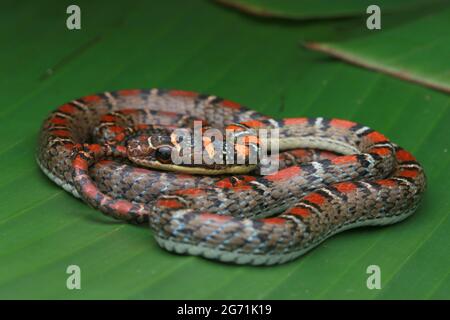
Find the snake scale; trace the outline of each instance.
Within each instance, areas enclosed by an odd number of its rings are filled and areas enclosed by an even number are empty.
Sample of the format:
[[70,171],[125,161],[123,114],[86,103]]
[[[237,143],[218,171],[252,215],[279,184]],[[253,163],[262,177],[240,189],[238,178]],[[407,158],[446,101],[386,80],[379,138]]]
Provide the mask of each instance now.
[[[422,167],[411,154],[388,140],[384,135],[365,126],[346,120],[318,118],[295,118],[275,120],[244,107],[237,103],[214,96],[179,90],[150,89],[146,90],[124,90],[91,95],[64,104],[51,113],[41,128],[36,162],[52,181],[109,216],[135,223],[148,223],[159,245],[168,250],[232,263],[260,265],[280,264],[297,258],[334,234],[355,227],[392,224],[410,216],[418,206],[426,187],[426,178]],[[130,140],[125,119],[139,128],[139,121],[146,122],[146,117],[151,119],[147,122],[170,127],[194,119],[204,120],[209,126],[223,130],[228,126],[238,123],[256,132],[262,128],[279,129],[280,149],[297,149],[297,154],[284,155],[289,165],[270,175],[236,174],[212,176],[167,172],[139,167],[128,159],[134,150],[147,150],[151,140],[134,138]],[[99,124],[109,121],[117,143],[93,143],[94,132],[99,130]],[[162,149],[158,149],[157,157],[167,160]]]

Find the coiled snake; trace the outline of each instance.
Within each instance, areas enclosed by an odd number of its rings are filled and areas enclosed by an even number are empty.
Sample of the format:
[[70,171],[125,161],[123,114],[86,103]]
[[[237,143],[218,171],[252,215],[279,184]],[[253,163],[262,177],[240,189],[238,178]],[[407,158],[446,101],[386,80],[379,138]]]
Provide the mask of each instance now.
[[[381,134],[365,126],[344,120],[319,118],[296,118],[275,120],[243,107],[232,101],[187,91],[153,89],[149,90],[122,90],[83,97],[61,106],[48,117],[41,129],[37,157],[38,164],[48,177],[63,188],[109,216],[137,223],[148,222],[159,245],[171,251],[242,264],[272,264],[283,263],[298,257],[332,235],[347,229],[363,226],[391,224],[403,220],[414,212],[422,197],[426,186],[426,180],[422,167],[409,152],[392,143]],[[161,126],[165,131],[181,123],[190,123],[191,119],[200,119],[212,127],[222,130],[237,123],[245,129],[257,131],[262,128],[279,129],[280,149],[306,148],[295,151],[301,158],[306,154],[310,158],[296,159],[290,153],[287,157],[291,165],[269,175],[241,174],[240,169],[228,171],[228,175],[211,176],[186,174],[195,166],[190,166],[181,174],[141,168],[136,163],[145,164],[145,159],[162,164],[170,160],[164,148],[173,146],[171,141],[147,134],[151,124]],[[93,132],[102,132],[102,123],[115,137],[107,143],[93,144]],[[112,161],[121,158],[121,162]]]

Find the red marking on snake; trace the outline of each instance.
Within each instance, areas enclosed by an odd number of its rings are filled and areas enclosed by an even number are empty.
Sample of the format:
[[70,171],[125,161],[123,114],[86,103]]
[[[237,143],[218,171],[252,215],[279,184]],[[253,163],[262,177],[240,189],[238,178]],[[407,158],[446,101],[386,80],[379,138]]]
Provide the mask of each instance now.
[[397,158],[401,161],[403,162],[408,161],[416,161],[416,158],[410,153],[404,150],[398,150],[396,154]]
[[131,96],[140,94],[141,90],[120,90],[119,92],[118,90],[118,94],[124,96]]
[[329,124],[335,127],[347,129],[355,126],[356,124],[356,123],[351,121],[339,119],[332,119]]
[[98,164],[103,165],[107,165],[113,163],[113,161],[111,160],[102,160],[98,161]]
[[224,106],[228,108],[236,109],[240,109],[241,107],[242,106],[238,103],[228,100],[224,100],[220,103]]
[[369,151],[372,153],[373,153],[377,154],[381,156],[389,155],[391,152],[392,151],[388,148],[384,147],[379,147],[381,148],[374,148]]
[[106,122],[111,122],[116,121],[117,117],[116,119],[116,116],[112,115],[104,115],[103,117],[102,115],[101,121]]
[[224,221],[228,221],[232,219],[232,217],[224,215],[221,215],[209,213],[203,213],[199,215],[199,218],[203,220],[209,220]]
[[254,128],[259,127],[263,127],[265,126],[263,122],[255,120],[250,120],[248,121],[242,122],[242,124],[246,125],[246,126]]
[[325,202],[325,198],[322,196],[316,193],[310,193],[310,194],[303,198],[303,200],[305,200],[315,204],[320,205],[324,203]]
[[190,97],[194,97],[198,96],[198,93],[190,91],[178,90],[171,90],[170,92],[169,90],[169,95],[174,96]]
[[[304,149],[295,149],[288,152],[295,156],[300,157],[304,157],[308,155],[308,152]],[[281,153],[280,156],[282,155]]]
[[240,181],[244,181],[248,182],[255,181],[256,179],[256,177],[252,176],[244,175],[246,176],[242,176],[240,179]]
[[66,125],[68,121],[67,120],[67,119],[60,118],[56,117],[53,118],[49,121],[54,124],[62,125]]
[[73,167],[77,169],[86,170],[88,169],[88,164],[86,160],[80,157],[77,157],[73,160],[72,165]]
[[150,125],[143,124],[139,124],[135,127],[139,130],[149,129],[150,127]]
[[123,133],[119,134],[115,137],[115,140],[119,142],[123,141],[126,137],[127,136]]
[[144,135],[140,135],[142,136],[139,136],[139,141],[144,142],[148,141],[149,136]]
[[253,188],[252,186],[248,185],[239,185],[231,187],[231,189],[236,190],[234,191],[239,191],[252,190]]
[[196,188],[193,188],[189,189],[184,189],[178,190],[174,192],[175,194],[184,195],[198,196],[204,194],[205,194],[205,190],[200,189]]
[[171,208],[179,208],[183,207],[183,205],[180,201],[173,199],[160,199],[157,201],[157,205],[162,207]]
[[303,217],[308,217],[310,215],[310,211],[308,209],[304,208],[297,207],[293,207],[286,213],[296,215]]
[[375,131],[370,133],[366,136],[374,143],[383,142],[388,140],[385,136],[378,132]]
[[338,183],[333,186],[340,192],[343,193],[348,193],[353,191],[357,189],[357,187],[354,183],[350,182],[341,182],[343,183]]
[[86,183],[83,187],[83,192],[89,196],[91,198],[95,198],[98,192],[98,190],[94,184],[92,183]]
[[415,170],[403,170],[399,172],[398,175],[402,177],[409,177],[413,178],[417,176],[418,174],[419,173]]
[[64,146],[66,149],[72,151],[74,147],[74,144],[70,143],[65,143]]
[[92,144],[88,146],[88,149],[93,152],[98,153],[102,151],[102,147],[100,145],[96,144]]
[[334,153],[329,151],[320,151],[320,155],[322,158],[331,160],[336,158],[339,156]]
[[83,101],[87,103],[93,102],[97,102],[102,100],[102,98],[100,96],[96,95],[89,95],[91,96],[87,96],[81,99],[83,100]]
[[53,135],[55,135],[61,137],[69,137],[71,135],[70,131],[64,130],[55,130],[51,131]]
[[132,204],[129,202],[125,200],[118,200],[111,204],[110,206],[113,210],[117,210],[120,214],[127,214],[130,210],[132,208]]
[[118,152],[122,154],[122,156],[127,156],[127,148],[124,146],[117,146],[116,149]]
[[234,185],[233,184],[228,178],[217,182],[215,185],[220,188],[230,188]]
[[228,125],[226,128],[227,131],[244,131],[245,129],[243,127],[236,125]]
[[378,183],[380,185],[384,186],[388,186],[393,187],[391,186],[396,186],[397,184],[394,180],[388,179],[382,179],[384,180],[379,180],[375,182]]
[[109,129],[110,130],[115,133],[120,133],[124,131],[125,129],[123,127],[117,126],[110,126]]
[[215,185],[217,186],[215,187],[224,188],[229,188],[233,187],[233,184],[229,178],[226,178],[226,179],[218,181]]
[[175,112],[167,111],[159,111],[158,113],[161,115],[174,116],[178,116],[179,114]]
[[294,125],[307,123],[308,119],[303,117],[301,118],[292,118],[284,119],[284,123],[287,125]]
[[266,223],[273,224],[284,224],[286,221],[286,219],[280,218],[266,218],[268,219],[264,219],[265,224]]
[[276,173],[272,175],[268,175],[266,178],[267,180],[272,181],[276,181],[283,180],[291,178],[296,175],[298,175],[301,171],[300,167],[296,166],[292,166],[292,167],[287,168],[279,171]]
[[340,156],[333,159],[330,161],[334,164],[344,164],[353,163],[357,161],[357,159],[356,155],[350,155],[346,156]]
[[125,115],[134,114],[136,114],[138,112],[137,109],[123,109],[119,111],[121,113]]
[[60,111],[64,113],[68,113],[70,114],[76,112],[77,109],[73,106],[69,104],[65,104],[61,106],[57,109]]
[[247,186],[247,183],[251,181],[255,181],[256,179],[256,177],[250,176],[244,176],[239,178],[233,179],[235,180],[234,182],[230,179],[232,178],[226,178],[216,182],[215,186],[221,188],[231,188],[241,186]]

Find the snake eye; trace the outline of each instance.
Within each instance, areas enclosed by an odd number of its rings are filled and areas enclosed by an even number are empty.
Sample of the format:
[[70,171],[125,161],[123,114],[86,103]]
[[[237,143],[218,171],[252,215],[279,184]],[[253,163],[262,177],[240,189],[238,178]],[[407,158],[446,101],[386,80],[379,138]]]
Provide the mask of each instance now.
[[172,148],[168,146],[162,146],[158,148],[157,148],[155,153],[155,157],[159,162],[164,163],[168,163],[172,160],[171,159]]

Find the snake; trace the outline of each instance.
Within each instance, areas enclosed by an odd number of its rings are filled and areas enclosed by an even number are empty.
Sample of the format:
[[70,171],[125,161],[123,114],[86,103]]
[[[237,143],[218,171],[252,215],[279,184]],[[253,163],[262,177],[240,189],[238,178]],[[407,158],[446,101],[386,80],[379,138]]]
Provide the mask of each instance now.
[[[205,258],[234,264],[268,265],[281,264],[298,258],[335,234],[357,227],[390,225],[403,220],[412,215],[420,204],[426,189],[426,177],[423,168],[413,155],[373,129],[349,120],[322,117],[275,119],[259,113],[233,101],[216,96],[187,91],[154,88],[153,89],[119,90],[86,96],[61,105],[47,117],[40,130],[36,157],[38,165],[48,178],[67,191],[108,216],[132,223],[148,223],[157,243],[163,248],[174,253],[201,256]],[[246,154],[254,147],[256,135],[264,129],[277,129],[280,151],[289,150],[279,156],[289,163],[268,175],[254,174],[261,166],[237,165],[179,165],[172,163],[169,154],[176,144],[175,128],[190,125],[195,119],[202,121],[209,126],[223,131],[231,127],[251,138],[234,150]],[[102,138],[95,138],[99,133],[103,134]],[[208,176],[209,169],[214,175]]]

